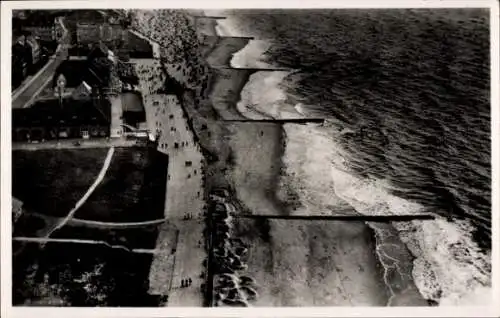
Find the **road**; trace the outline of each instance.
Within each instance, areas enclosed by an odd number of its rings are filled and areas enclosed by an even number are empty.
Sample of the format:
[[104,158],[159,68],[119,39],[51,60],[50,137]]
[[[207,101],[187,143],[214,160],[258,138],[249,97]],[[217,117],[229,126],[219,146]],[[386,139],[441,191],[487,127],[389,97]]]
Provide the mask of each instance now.
[[[53,149],[51,150],[68,149],[100,148],[121,147],[132,147],[142,145],[143,141],[136,139],[114,138],[98,138],[94,139],[69,139],[53,140],[35,143],[25,142],[16,142],[12,143],[12,150],[27,150],[32,151]],[[78,144],[74,143],[78,140]]]
[[63,36],[59,45],[56,50],[56,54],[52,55],[46,65],[37,73],[12,94],[12,109],[27,107],[32,104],[38,95],[42,92],[44,88],[48,87],[58,66],[68,57],[68,51],[70,40],[70,36],[68,31],[64,25],[62,19],[58,19],[58,23],[60,23],[64,30]]

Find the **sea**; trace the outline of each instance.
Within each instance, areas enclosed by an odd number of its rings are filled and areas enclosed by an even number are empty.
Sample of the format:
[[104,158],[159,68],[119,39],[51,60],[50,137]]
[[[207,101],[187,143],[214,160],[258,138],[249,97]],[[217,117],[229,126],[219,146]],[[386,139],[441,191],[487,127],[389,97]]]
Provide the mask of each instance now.
[[[467,305],[488,304],[491,299],[491,185],[489,11],[480,9],[341,9],[337,10],[228,10],[215,13],[227,17],[218,21],[217,31],[220,36],[254,36],[245,48],[234,54],[230,64],[234,67],[279,68],[279,71],[260,71],[253,74],[241,94],[238,110],[249,118],[287,118],[320,117],[327,119],[325,124],[285,125],[286,147],[283,158],[285,170],[278,194],[292,191],[300,196],[301,208],[295,213],[316,214],[338,214],[341,206],[349,205],[360,215],[435,214],[436,220],[393,223],[389,226],[368,225],[374,230],[378,256],[386,270],[384,278],[391,293],[403,279],[412,279],[422,297],[438,305]],[[400,272],[399,276],[388,273],[391,268]]]

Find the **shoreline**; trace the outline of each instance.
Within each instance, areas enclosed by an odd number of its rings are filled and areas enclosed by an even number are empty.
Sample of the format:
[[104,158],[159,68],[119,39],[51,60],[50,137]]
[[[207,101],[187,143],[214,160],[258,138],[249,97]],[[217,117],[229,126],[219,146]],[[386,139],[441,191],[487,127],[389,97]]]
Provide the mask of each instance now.
[[[267,221],[267,225],[248,222],[235,225],[243,229],[236,236],[253,242],[250,253],[258,257],[253,257],[249,264],[249,271],[256,280],[265,286],[260,286],[259,292],[261,296],[255,306],[318,305],[347,305],[352,304],[349,290],[358,290],[362,295],[351,297],[358,297],[358,304],[382,306],[386,305],[388,297],[380,297],[380,288],[385,288],[378,279],[380,275],[376,266],[373,243],[362,239],[368,233],[366,224],[348,224],[340,223],[317,224],[313,226],[280,221]],[[282,172],[284,151],[287,143],[285,130],[282,125],[249,123],[235,124],[226,124],[228,132],[221,137],[227,141],[231,150],[236,152],[234,164],[229,172],[224,173],[235,191],[237,199],[248,213],[257,213],[264,211],[268,214],[282,214],[291,212],[276,196]],[[335,233],[341,233],[347,229],[352,230],[356,233],[366,233],[356,238],[361,246],[352,245],[353,236],[347,239],[334,238]],[[267,242],[254,237],[249,233],[263,230],[263,226],[267,228]],[[350,284],[347,291],[340,291],[334,288],[341,286],[346,278],[356,283]],[[346,276],[342,272],[348,271],[352,267],[350,263],[366,263]],[[341,263],[339,269],[324,269],[325,261],[330,264]],[[316,233],[320,228],[328,238],[317,241]],[[351,257],[347,257],[338,252],[346,248],[355,254]],[[329,277],[330,282],[326,284],[321,283],[321,278]],[[302,277],[302,268],[306,268],[310,274]],[[296,292],[287,292],[291,283]],[[213,49],[210,54],[220,53],[221,49]],[[210,94],[218,94],[221,90],[212,90]],[[313,282],[314,287],[308,285],[307,280]],[[284,292],[280,294],[273,292],[280,289]],[[224,57],[232,55],[225,52]],[[366,289],[362,293],[357,286],[361,289]],[[233,110],[237,111],[236,103]],[[212,180],[208,177],[207,184]]]
[[[200,170],[202,186],[198,196],[203,192],[205,199],[214,188],[225,188],[231,191],[238,211],[247,213],[284,215],[296,213],[278,197],[279,186],[286,175],[285,150],[288,142],[286,129],[281,124],[269,123],[229,123],[220,120],[229,117],[246,118],[238,110],[237,104],[241,97],[241,93],[251,74],[248,70],[216,69],[210,63],[227,62],[239,47],[218,41],[209,41],[206,47],[199,47],[199,51],[206,53],[205,70],[213,71],[204,77],[202,89],[193,89],[184,74],[168,74],[184,87],[173,99],[179,99],[176,107],[153,107],[154,101],[147,109],[151,118],[152,110],[156,108],[155,117],[161,111],[177,109],[182,122],[177,128],[194,139],[193,147],[197,141],[205,156],[209,154]],[[253,302],[258,306],[349,305],[388,306],[390,297],[379,291],[386,290],[381,273],[381,267],[376,255],[376,240],[367,225],[337,222],[306,224],[298,222],[269,220],[258,222],[234,221],[236,236],[249,244],[249,253],[254,256],[249,259],[247,273],[258,280],[260,297]],[[190,297],[187,289],[176,289],[169,292],[170,304],[186,306],[187,297],[193,306],[204,299],[197,287]],[[155,283],[157,287],[172,285],[173,278],[164,277],[165,269],[158,265],[167,261],[161,259],[157,266],[152,266],[150,281]],[[201,263],[195,266],[192,262],[177,264],[174,257],[173,275],[178,277],[195,269],[202,272]],[[175,227],[178,231],[194,233],[195,237],[202,236],[203,224],[193,227],[184,222]],[[168,155],[175,160],[177,150],[171,151],[173,140],[167,136],[163,142],[160,137],[160,152],[169,148]],[[195,26],[198,33],[217,35],[213,24],[205,24],[205,29],[200,31],[199,26]],[[174,64],[166,66],[169,71],[193,67],[192,62],[181,62],[180,68]],[[171,248],[172,242],[163,244],[162,233],[171,233],[171,228],[160,232],[157,243],[165,249]],[[166,129],[169,125],[168,120],[159,125],[153,126],[153,120],[149,119],[150,129]],[[183,250],[198,250],[181,239],[176,238]],[[171,196],[167,201],[167,206],[178,206]],[[179,189],[168,189],[167,194],[177,193]],[[185,261],[189,253],[178,253]],[[183,193],[194,193],[186,189]],[[204,259],[200,254],[196,259]],[[176,274],[178,268],[182,272]]]

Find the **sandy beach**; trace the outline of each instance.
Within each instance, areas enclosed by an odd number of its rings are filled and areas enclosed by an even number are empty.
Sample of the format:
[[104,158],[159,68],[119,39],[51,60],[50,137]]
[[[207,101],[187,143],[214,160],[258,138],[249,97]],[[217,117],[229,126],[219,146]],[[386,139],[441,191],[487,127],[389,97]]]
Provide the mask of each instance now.
[[250,75],[251,75],[251,71],[230,69],[213,69],[213,81],[211,89],[210,99],[213,107],[223,119],[245,119],[237,110],[236,106],[240,99],[240,93],[244,86],[247,82]]
[[[211,53],[206,58],[208,64],[213,68],[228,67],[230,66],[230,62],[234,54],[244,48],[248,43],[250,39],[245,38],[231,37],[219,37],[213,34],[206,35],[208,41],[213,42],[212,38],[218,39],[212,49]],[[214,25],[201,25],[200,28],[202,34],[208,34],[212,32],[208,30]]]

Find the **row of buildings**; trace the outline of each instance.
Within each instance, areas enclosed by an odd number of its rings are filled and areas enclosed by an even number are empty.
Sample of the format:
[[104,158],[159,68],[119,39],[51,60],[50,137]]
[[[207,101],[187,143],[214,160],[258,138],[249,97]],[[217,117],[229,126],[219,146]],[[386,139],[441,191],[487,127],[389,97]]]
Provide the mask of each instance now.
[[[133,66],[126,68],[128,72],[121,74],[116,71],[118,62],[123,64],[113,57],[113,53],[101,43],[93,46],[88,56],[83,58],[65,60],[57,69],[53,76],[51,87],[48,89],[49,93],[42,96],[30,107],[12,110],[12,137],[14,142],[40,142],[58,139],[121,137],[138,130],[144,129],[146,118],[141,94],[133,90],[124,89],[126,83],[134,80]],[[59,86],[62,81],[64,87]]]
[[72,37],[72,48],[69,50],[71,55],[88,55],[88,45],[94,43],[97,37],[118,56],[125,56],[131,58],[153,58],[153,51],[148,42],[138,37],[132,32],[130,32],[129,27],[130,23],[127,19],[125,14],[116,10],[75,10],[65,18],[69,26]]
[[[136,56],[152,57],[151,45],[128,30],[119,16],[96,10],[74,10],[66,13],[58,13],[64,15],[64,24],[72,36],[72,47],[69,51],[69,58],[60,64],[53,75],[51,86],[29,108],[13,109],[13,117],[12,134],[14,142],[41,142],[55,139],[120,137],[145,130],[146,115],[141,94],[133,89],[139,82],[134,66],[128,60]],[[65,83],[62,88],[60,82]]]
[[12,89],[17,88],[27,76],[33,74],[44,65],[55,51],[59,40],[62,36],[63,32],[62,28],[59,24],[55,22],[55,15],[52,13],[31,13],[23,11],[14,11],[12,23],[12,80]]
[[118,24],[110,24],[106,23],[97,25],[92,23],[84,22],[78,22],[75,27],[76,28],[75,37],[70,50],[70,55],[87,55],[89,51],[89,44],[94,43],[96,38],[100,38],[102,43],[103,43],[115,52],[117,56],[124,58],[153,58],[153,51],[151,46],[145,41],[137,36],[129,30]]

